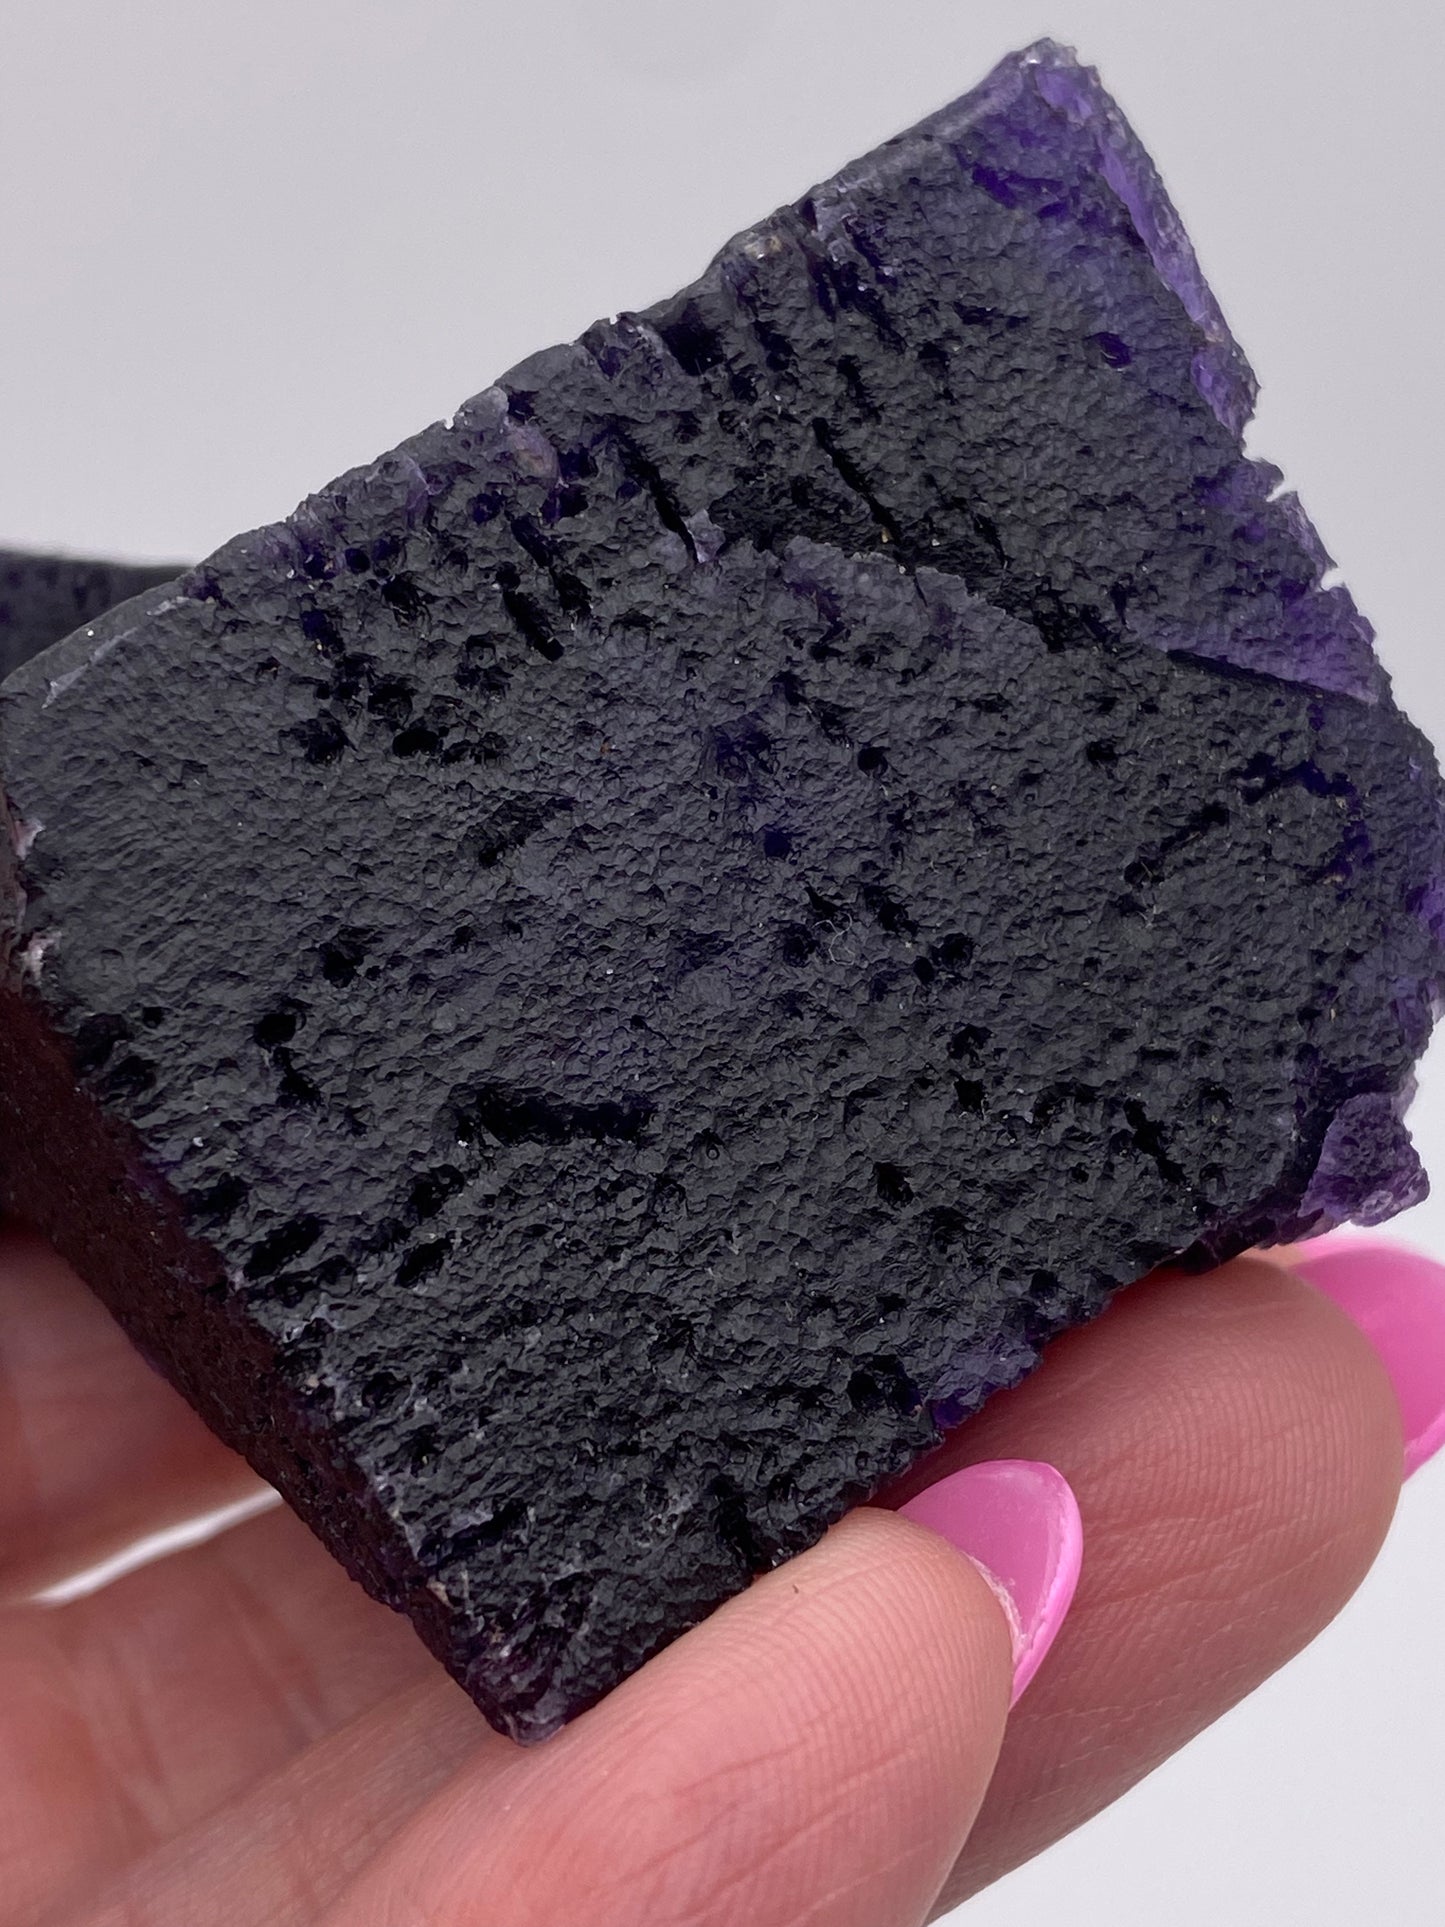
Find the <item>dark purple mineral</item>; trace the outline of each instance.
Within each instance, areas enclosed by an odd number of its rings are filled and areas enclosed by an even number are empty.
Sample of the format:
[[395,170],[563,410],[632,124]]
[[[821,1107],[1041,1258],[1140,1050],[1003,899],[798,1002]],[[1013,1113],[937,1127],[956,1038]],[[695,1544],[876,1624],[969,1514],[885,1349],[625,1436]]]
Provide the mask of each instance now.
[[414,441],[79,632],[11,677],[0,708],[16,860],[2,1063],[5,1202],[39,1221],[219,1433],[249,1455],[372,1594],[400,1609],[500,1729],[544,1736],[760,1571],[800,1549],[1141,1272],[1401,1207],[1424,1188],[1399,1116],[1442,972],[1442,797],[1431,750],[1394,705],[1369,634],[1294,497],[1239,447],[1254,388],[1149,162],[1090,71],[1048,43],[1006,61],[980,89],[733,242],[684,294],[537,356]]

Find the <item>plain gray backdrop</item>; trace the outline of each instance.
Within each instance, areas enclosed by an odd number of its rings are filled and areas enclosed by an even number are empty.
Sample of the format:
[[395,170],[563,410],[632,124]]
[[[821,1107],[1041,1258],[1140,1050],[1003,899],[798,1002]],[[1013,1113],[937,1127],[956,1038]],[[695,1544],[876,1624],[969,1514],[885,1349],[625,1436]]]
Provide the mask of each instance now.
[[[1437,0],[1210,0],[711,0],[8,0],[0,42],[0,364],[0,541],[158,559],[198,557],[238,530],[285,514],[302,494],[454,407],[528,352],[689,280],[726,237],[977,80],[1001,53],[1048,32],[1097,64],[1154,153],[1264,389],[1250,445],[1284,467],[1375,624],[1405,706],[1445,742],[1445,676],[1438,651],[1441,466],[1442,17]],[[1059,1913],[1075,1927],[1353,1927],[1364,1920],[1423,1927],[1445,1914],[1445,1648],[1437,1635],[1445,1596],[1445,1466],[1433,1466],[1407,1492],[1391,1543],[1359,1598],[1310,1652],[1113,1810],[955,1917],[973,1927],[1025,1927]],[[1400,1230],[1445,1257],[1445,1049],[1428,1060],[1413,1123],[1443,1193]]]

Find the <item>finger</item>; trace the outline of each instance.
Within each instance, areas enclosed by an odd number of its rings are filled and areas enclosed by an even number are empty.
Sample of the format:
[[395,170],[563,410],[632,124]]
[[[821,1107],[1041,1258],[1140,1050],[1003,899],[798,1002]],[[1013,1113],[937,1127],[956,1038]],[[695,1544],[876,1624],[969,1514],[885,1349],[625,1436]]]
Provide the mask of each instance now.
[[[1202,1344],[1198,1311],[1177,1328],[1171,1325],[1163,1334],[1163,1343],[1141,1345],[1141,1331],[1132,1329],[1134,1316],[1148,1307],[1153,1286],[1125,1300],[1118,1311],[1089,1333],[1056,1348],[1053,1358],[1035,1384],[1043,1387],[1051,1372],[1058,1372],[1054,1424],[1059,1437],[1071,1437],[1068,1423],[1070,1398],[1076,1399],[1081,1394],[1090,1402],[1101,1396],[1099,1386],[1088,1382],[1095,1373],[1108,1373],[1116,1362],[1110,1354],[1100,1349],[1109,1334],[1119,1330],[1129,1343],[1121,1343],[1120,1359],[1133,1356],[1133,1366],[1121,1377],[1118,1405],[1126,1443],[1136,1451],[1144,1438],[1165,1442],[1170,1438],[1169,1407],[1207,1407],[1216,1395],[1209,1357],[1224,1348],[1242,1379],[1236,1403],[1240,1412],[1257,1414],[1270,1411],[1270,1385],[1285,1423],[1275,1428],[1272,1443],[1277,1445],[1288,1435],[1290,1410],[1301,1402],[1301,1386],[1314,1385],[1314,1391],[1306,1394],[1305,1403],[1318,1398],[1321,1384],[1329,1385],[1330,1372],[1319,1373],[1306,1369],[1297,1374],[1301,1383],[1295,1384],[1292,1355],[1302,1335],[1293,1322],[1299,1305],[1291,1305],[1283,1332],[1279,1330],[1281,1307],[1266,1294],[1261,1295],[1257,1280],[1248,1286],[1248,1316],[1240,1319],[1241,1306],[1232,1302],[1238,1277],[1224,1272],[1204,1282],[1209,1294],[1207,1327],[1212,1324],[1216,1313],[1225,1309],[1225,1299],[1215,1297],[1226,1286],[1232,1291],[1228,1318],[1222,1318],[1208,1345]],[[987,1453],[997,1450],[1015,1452],[1032,1450],[1026,1439],[1005,1429],[990,1445],[981,1429],[996,1416],[990,1413],[971,1436],[974,1453]],[[1005,1758],[1020,1758],[1024,1767],[1021,1806],[1034,1804],[1039,1790],[1036,1782],[1049,1776],[1037,1774],[1038,1758],[1031,1761],[1012,1741]],[[1231,1445],[1248,1446],[1259,1429],[1258,1424],[1233,1425],[1234,1408],[1227,1401],[1222,1409],[1225,1417],[1223,1445],[1227,1459]],[[1361,1389],[1360,1366],[1367,1380],[1372,1368],[1368,1355],[1362,1361],[1357,1347],[1346,1371],[1344,1391],[1359,1396]],[[1028,1723],[1044,1703],[1040,1696],[1050,1693],[1053,1683],[1046,1677],[1016,1717],[1016,1723]],[[1174,1381],[1167,1372],[1160,1375],[1156,1369],[1160,1361],[1156,1355],[1162,1351],[1164,1364],[1168,1364],[1170,1347],[1181,1343],[1180,1362],[1183,1368],[1183,1385]],[[1049,1820],[1047,1798],[1039,1804],[1047,1823],[1036,1829],[1036,1845],[1071,1823],[1065,1818],[1061,1823],[1057,1809]],[[1120,1750],[1120,1785],[1146,1768],[1140,1764],[1140,1748],[1131,1755],[1127,1747]],[[1139,1378],[1152,1381],[1166,1412],[1150,1411],[1148,1400],[1139,1398]],[[1006,1830],[999,1865],[1009,1864],[1030,1848],[1020,1848],[1017,1837],[1009,1847]],[[1398,1432],[1387,1409],[1383,1411],[1383,1429],[1391,1436],[1394,1452],[1398,1453]],[[1023,1393],[999,1402],[995,1412],[1001,1416],[1013,1410],[1027,1395]],[[1184,1311],[1184,1293],[1177,1283],[1168,1307],[1171,1314]],[[1190,1439],[1186,1432],[1179,1435],[1178,1451],[1186,1463],[1191,1459]],[[349,1782],[344,1779],[340,1787],[333,1788],[339,1814]],[[1066,1373],[1061,1369],[1071,1346],[1083,1353],[1069,1365]],[[1351,1335],[1347,1326],[1342,1334],[1337,1324],[1330,1333],[1333,1342],[1343,1336],[1348,1347]],[[1328,1351],[1337,1377],[1342,1363],[1332,1342]],[[1192,1652],[1193,1642],[1187,1625],[1180,1642],[1186,1652]],[[1347,1395],[1338,1401],[1342,1417],[1348,1418],[1351,1398]],[[1337,1444],[1348,1446],[1351,1424],[1344,1424]],[[1322,1339],[1317,1329],[1303,1348],[1306,1353]],[[993,1800],[984,1820],[987,1826],[1001,1803]],[[1079,1636],[1075,1631],[1071,1640],[1068,1634],[1062,1652],[1066,1655]],[[354,1843],[354,1851],[363,1851],[367,1836],[364,1827],[358,1843]],[[1056,1671],[1066,1663],[1062,1657],[1051,1662],[1051,1671]],[[1297,1644],[1300,1636],[1297,1622],[1291,1632],[1291,1641]],[[1193,1455],[1197,1457],[1202,1449],[1200,1439],[1194,1438]],[[1086,1602],[1091,1595],[1093,1572],[1083,1594]],[[302,1763],[298,1760],[296,1777],[298,1794],[303,1777],[299,1771]],[[1382,1418],[1382,1406],[1374,1402],[1374,1420]],[[1096,1786],[1091,1804],[1102,1803]],[[1391,1474],[1386,1473],[1386,1497],[1388,1502]],[[323,1792],[321,1812],[324,1827],[326,1796]],[[1127,1510],[1120,1530],[1129,1530]],[[377,1808],[372,1807],[370,1824],[375,1824]],[[184,1916],[160,1914],[157,1919],[179,1918]],[[1263,1528],[1268,1521],[1262,1514],[1257,1523]],[[1212,1717],[1212,1710],[1204,1708],[1202,1718]],[[1100,1493],[1104,1497],[1107,1488],[1101,1478]],[[1194,1716],[1197,1723],[1202,1711],[1196,1707]],[[942,1468],[937,1462],[932,1469],[935,1474]],[[1120,1713],[1128,1714],[1128,1706],[1121,1706]],[[1377,1375],[1373,1391],[1380,1390]],[[956,1441],[952,1452],[957,1458],[958,1446]],[[1111,1347],[1116,1341],[1110,1336],[1107,1341]],[[1137,1737],[1148,1740],[1146,1731]],[[1242,1484],[1238,1489],[1242,1497],[1245,1489]],[[1092,1810],[1085,1800],[1083,1810]],[[1257,1653],[1251,1662],[1257,1667]],[[384,1811],[385,1792],[380,1803]],[[254,1918],[268,1918],[264,1912]],[[1321,1509],[1327,1515],[1330,1506]],[[1327,1476],[1322,1483],[1332,1483]],[[1293,1649],[1288,1642],[1284,1650]],[[1112,1738],[1105,1745],[1114,1745]]]
[[44,1918],[63,1901],[93,1890],[160,1842],[186,1829],[383,1696],[436,1670],[405,1621],[368,1599],[289,1512],[278,1511],[136,1573],[70,1606],[19,1608],[0,1616],[0,1917],[8,1927]]
[[932,1532],[882,1512],[856,1512],[817,1547],[764,1578],[674,1645],[547,1746],[516,1753],[500,1772],[459,1773],[422,1808],[325,1917],[327,1927],[378,1927],[412,1919],[447,1927],[538,1927],[585,1917],[591,1927],[684,1921],[695,1927],[911,1927],[922,1918],[970,1825],[990,1776],[1006,1714],[1013,1661],[1005,1618],[981,1572]]
[[497,1769],[513,1755],[514,1747],[492,1730],[462,1691],[437,1668],[434,1675],[379,1701],[162,1847],[127,1867],[118,1878],[65,1911],[66,1927],[178,1927],[179,1923],[216,1922],[228,1927],[311,1927],[379,1848],[433,1792],[467,1764],[474,1781],[485,1770],[487,1755]]
[[[516,1759],[516,1749],[493,1733],[455,1687],[438,1678],[376,1705],[183,1837],[128,1869],[74,1927],[153,1927],[198,1917],[206,1905],[230,1927],[307,1927],[369,1857],[465,1758],[468,1798],[479,1802],[484,1785]],[[933,1526],[992,1574],[1007,1597],[1015,1626],[1014,1693],[1033,1675],[1065,1614],[1078,1570],[1078,1513],[1072,1494],[1051,1467],[1006,1463],[967,1469],[924,1494],[913,1516]]]
[[0,1602],[24,1598],[100,1561],[145,1535],[261,1490],[261,1483],[244,1461],[221,1445],[174,1391],[144,1362],[103,1307],[48,1245],[32,1233],[7,1226],[0,1230],[0,1465]]
[[1335,1306],[1277,1264],[1250,1258],[1203,1277],[1161,1277],[1125,1294],[1096,1325],[1057,1342],[1038,1374],[959,1431],[899,1492],[956,1463],[1008,1454],[1046,1458],[1064,1472],[1080,1498],[1089,1552],[1074,1608],[1043,1674],[1015,1713],[985,1808],[939,1904],[953,1904],[1036,1853],[1115,1798],[1302,1648],[1336,1613],[1369,1567],[1392,1515],[1402,1467],[1399,1411],[1378,1357]]
[[1399,1407],[1404,1441],[1404,1471],[1407,1479],[1445,1446],[1445,1268],[1423,1254],[1394,1243],[1351,1235],[1335,1234],[1281,1251],[1279,1258],[1340,1307],[1369,1340],[1388,1373]]

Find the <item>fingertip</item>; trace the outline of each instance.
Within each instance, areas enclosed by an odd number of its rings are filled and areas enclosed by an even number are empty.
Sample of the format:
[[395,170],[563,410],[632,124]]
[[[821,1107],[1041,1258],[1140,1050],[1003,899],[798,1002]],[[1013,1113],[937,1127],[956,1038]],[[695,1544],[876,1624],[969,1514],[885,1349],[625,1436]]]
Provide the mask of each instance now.
[[1335,1235],[1298,1246],[1290,1255],[1291,1268],[1339,1307],[1370,1343],[1389,1378],[1399,1406],[1404,1443],[1403,1474],[1407,1479],[1445,1445],[1445,1267],[1419,1251],[1383,1240]]
[[903,1515],[940,1533],[977,1566],[997,1596],[1008,1620],[1012,1643],[1013,1671],[1010,1705],[1016,1704],[1052,1647],[1074,1597],[1082,1564],[1083,1530],[1078,1500],[1065,1477],[1052,1464],[1022,1459],[989,1461],[966,1466],[929,1486],[899,1508]]
[[984,1575],[936,1533],[879,1508],[851,1512],[815,1546],[758,1579],[545,1745],[511,1755],[501,1772],[452,1783],[373,1864],[352,1896],[345,1927],[402,1917],[452,1918],[476,1892],[525,1895],[527,1920],[571,1919],[583,1894],[590,1927],[634,1927],[637,1920],[748,1921],[751,1927],[790,1927],[805,1917],[862,1923],[923,1920],[967,1837],[992,1775],[1007,1716],[1012,1660],[1006,1616]]
[[1372,1348],[1342,1312],[1274,1253],[1252,1253],[1206,1274],[1161,1273],[1124,1293],[1101,1319],[1053,1344],[1040,1370],[959,1430],[948,1443],[955,1463],[1020,1455],[1055,1464],[1078,1493],[1088,1532],[1088,1557],[1064,1635],[1010,1727],[984,1812],[946,1896],[953,1904],[1096,1812],[1275,1670],[1327,1624],[1363,1579],[1390,1524],[1401,1480],[1400,1426],[1390,1385]]

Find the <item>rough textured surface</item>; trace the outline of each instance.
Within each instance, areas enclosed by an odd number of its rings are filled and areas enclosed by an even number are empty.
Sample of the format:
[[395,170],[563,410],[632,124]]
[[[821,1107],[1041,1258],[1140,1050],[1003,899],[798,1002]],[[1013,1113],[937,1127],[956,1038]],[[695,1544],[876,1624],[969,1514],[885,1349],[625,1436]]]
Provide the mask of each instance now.
[[413,442],[64,643],[7,684],[1,746],[19,859],[18,922],[0,1043],[8,1199],[41,1220],[215,1428],[250,1454],[373,1593],[401,1608],[500,1728],[545,1735],[760,1569],[796,1550],[1143,1270],[1406,1204],[1424,1183],[1399,1118],[1441,971],[1441,794],[1430,749],[1393,705],[1368,633],[1295,501],[1238,447],[1253,388],[1148,163],[1089,74],[1048,46],[1006,62],[980,90],[733,243],[683,296],[539,356]]
[[98,617],[111,607],[179,573],[179,566],[149,566],[0,549],[0,678],[7,675],[33,655]]

